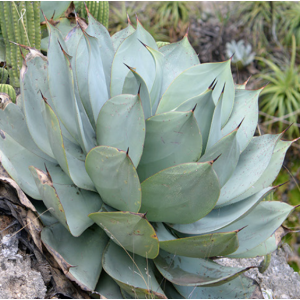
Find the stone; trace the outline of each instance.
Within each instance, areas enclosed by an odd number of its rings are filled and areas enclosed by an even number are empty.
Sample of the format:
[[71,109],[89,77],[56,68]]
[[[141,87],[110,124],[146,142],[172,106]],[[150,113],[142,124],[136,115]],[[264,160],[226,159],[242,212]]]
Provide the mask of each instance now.
[[47,290],[42,277],[40,273],[32,269],[31,268],[31,260],[29,255],[17,253],[20,252],[18,246],[18,238],[16,234],[7,234],[1,239],[0,258],[0,299],[32,299],[36,298],[41,299],[45,299],[46,291]]
[[[244,273],[248,277],[254,279],[260,286],[263,295],[265,299],[299,299],[300,293],[300,275],[296,272],[288,265],[287,261],[287,257],[289,254],[286,248],[278,248],[271,256],[271,260],[268,268],[264,273],[260,273],[258,268],[254,268]],[[264,258],[262,257],[255,257],[257,258],[237,259],[233,259],[225,258],[217,259],[216,262],[220,264],[225,266],[238,267],[246,267],[255,266],[259,267]]]

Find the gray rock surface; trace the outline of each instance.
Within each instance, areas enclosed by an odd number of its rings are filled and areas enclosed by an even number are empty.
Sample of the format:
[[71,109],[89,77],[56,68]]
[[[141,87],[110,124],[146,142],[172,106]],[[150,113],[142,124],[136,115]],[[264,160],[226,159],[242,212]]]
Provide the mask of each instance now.
[[[266,271],[263,273],[259,272],[258,267],[245,272],[245,275],[257,281],[261,288],[263,295],[265,299],[300,299],[300,275],[296,272],[288,265],[287,261],[288,251],[280,248],[272,254],[270,264]],[[262,261],[263,261],[263,257],[256,257],[258,258],[244,259],[236,259],[222,258],[215,261],[225,266],[240,267],[259,266]]]
[[41,274],[31,269],[31,260],[28,254],[23,255],[19,254],[18,243],[18,239],[16,235],[7,234],[1,239],[0,256],[0,299],[32,299],[37,298],[41,299],[45,298],[46,292],[46,287],[43,281]]

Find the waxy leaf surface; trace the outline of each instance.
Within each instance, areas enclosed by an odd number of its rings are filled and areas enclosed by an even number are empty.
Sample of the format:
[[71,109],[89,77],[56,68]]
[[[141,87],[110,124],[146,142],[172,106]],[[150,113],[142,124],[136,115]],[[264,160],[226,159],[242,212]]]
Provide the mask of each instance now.
[[87,172],[94,183],[98,192],[105,203],[119,210],[125,211],[138,212],[141,205],[141,188],[139,179],[135,167],[126,152],[112,147],[99,146],[92,149],[88,154],[86,160],[86,168]]
[[212,167],[212,163],[185,163],[164,170],[154,175],[146,180],[141,184],[142,190],[142,206],[140,212],[144,213],[147,212],[147,219],[152,222],[166,222],[183,224],[192,223],[202,218],[210,212],[214,207],[219,196],[220,187],[218,179]]
[[90,214],[89,217],[100,226],[113,241],[120,246],[123,246],[126,250],[144,257],[152,259],[158,255],[159,247],[158,239],[157,239],[155,231],[151,225],[146,219],[143,214],[140,214],[128,212],[99,212]]

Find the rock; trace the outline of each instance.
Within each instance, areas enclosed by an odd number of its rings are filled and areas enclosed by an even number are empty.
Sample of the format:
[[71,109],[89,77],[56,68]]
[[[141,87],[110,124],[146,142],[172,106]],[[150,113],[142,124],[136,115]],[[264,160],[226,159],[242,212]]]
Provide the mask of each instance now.
[[36,298],[41,299],[45,298],[46,292],[46,287],[43,281],[41,274],[31,269],[31,260],[28,254],[20,255],[18,247],[18,240],[17,235],[7,234],[1,239],[0,264],[0,299],[18,299],[22,298],[27,299],[32,299]]
[[[272,254],[270,264],[266,271],[263,273],[259,272],[258,268],[251,269],[245,273],[245,275],[257,281],[260,286],[263,295],[265,299],[298,299],[300,294],[300,275],[296,272],[288,265],[287,260],[287,251],[280,248]],[[232,259],[226,258],[218,259],[215,261],[224,266],[241,267],[257,266],[258,267],[263,260],[263,257],[256,257],[258,258],[244,259]]]

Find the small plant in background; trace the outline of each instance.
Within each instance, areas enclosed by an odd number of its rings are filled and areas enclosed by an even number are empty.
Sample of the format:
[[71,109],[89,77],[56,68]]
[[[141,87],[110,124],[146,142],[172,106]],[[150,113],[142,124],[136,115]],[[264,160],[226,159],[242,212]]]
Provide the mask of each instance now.
[[268,125],[270,130],[275,124],[281,130],[289,125],[294,124],[289,131],[288,134],[290,138],[299,136],[299,127],[300,101],[300,68],[295,64],[296,50],[295,36],[292,39],[292,51],[290,63],[279,66],[270,60],[262,57],[256,59],[264,63],[271,69],[265,74],[263,73],[258,76],[269,83],[263,90],[260,97],[260,107],[263,113],[265,113],[264,117],[265,121],[262,125]]
[[249,44],[245,45],[243,40],[241,40],[237,42],[233,40],[230,43],[226,43],[226,53],[228,58],[232,58],[232,63],[236,66],[238,70],[240,70],[244,68],[253,62],[255,56],[255,52],[251,52],[253,47]]
[[8,76],[8,71],[3,67],[1,68],[0,69],[0,84],[5,84],[7,82]]

